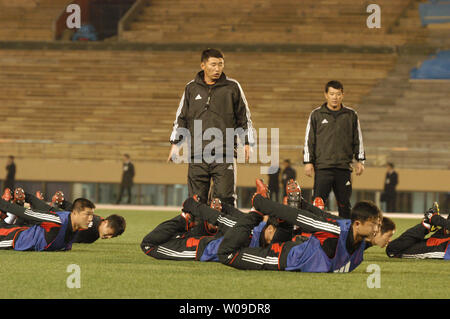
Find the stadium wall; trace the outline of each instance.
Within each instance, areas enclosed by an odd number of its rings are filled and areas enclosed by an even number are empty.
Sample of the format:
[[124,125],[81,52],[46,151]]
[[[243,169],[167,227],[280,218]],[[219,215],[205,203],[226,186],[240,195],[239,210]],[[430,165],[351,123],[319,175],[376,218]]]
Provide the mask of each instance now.
[[[16,180],[39,181],[82,182],[115,183],[120,182],[123,164],[119,161],[99,161],[51,159],[25,159],[17,158],[15,161],[18,168]],[[449,182],[450,178],[450,170],[405,169],[397,168],[399,175],[399,184],[396,190],[404,191],[448,192],[450,188]],[[187,164],[170,164],[162,162],[140,161],[135,161],[136,172],[135,183],[150,184],[186,184],[187,172]],[[364,175],[353,178],[353,190],[382,190],[386,169],[382,167],[366,167]],[[259,165],[248,165],[240,164],[237,170],[237,186],[244,187],[254,187],[255,178],[261,177],[267,180],[267,176],[261,175]],[[303,172],[303,166],[293,166],[297,170],[298,178],[304,188],[313,188],[313,179],[305,176]]]

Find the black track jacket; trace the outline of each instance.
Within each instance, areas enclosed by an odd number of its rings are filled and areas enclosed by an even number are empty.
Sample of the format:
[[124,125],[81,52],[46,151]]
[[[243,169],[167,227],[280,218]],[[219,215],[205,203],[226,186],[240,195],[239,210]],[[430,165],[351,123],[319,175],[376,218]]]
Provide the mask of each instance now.
[[351,164],[354,157],[357,161],[361,161],[365,160],[365,154],[360,124],[356,111],[343,105],[340,112],[335,117],[324,102],[322,106],[312,111],[309,117],[306,130],[303,154],[303,160],[304,164],[310,163],[314,164],[315,169],[339,168],[351,170]]

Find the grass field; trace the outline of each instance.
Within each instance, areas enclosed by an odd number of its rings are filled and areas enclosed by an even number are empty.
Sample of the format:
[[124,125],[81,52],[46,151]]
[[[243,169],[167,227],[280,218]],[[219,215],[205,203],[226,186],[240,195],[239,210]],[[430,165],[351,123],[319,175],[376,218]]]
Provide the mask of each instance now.
[[[146,256],[141,250],[139,245],[143,237],[159,223],[174,216],[176,212],[145,212],[141,211],[119,212],[127,219],[127,229],[122,236],[108,240],[99,240],[93,244],[74,244],[72,251],[62,252],[32,252],[0,251],[0,299],[13,298],[117,298],[222,299],[227,299],[325,298],[450,298],[450,262],[441,260],[410,260],[388,259],[383,249],[373,247],[366,251],[364,262],[354,272],[339,274],[323,274],[259,271],[241,271],[216,263],[160,261]],[[367,288],[367,278],[371,274],[365,271],[370,264],[378,264],[381,269],[381,288]],[[72,274],[66,271],[69,264],[76,264],[80,267],[81,281],[81,288],[67,288],[66,279]],[[394,238],[407,228],[416,224],[418,220],[396,219],[398,229]],[[105,217],[112,212],[96,210],[97,213]]]

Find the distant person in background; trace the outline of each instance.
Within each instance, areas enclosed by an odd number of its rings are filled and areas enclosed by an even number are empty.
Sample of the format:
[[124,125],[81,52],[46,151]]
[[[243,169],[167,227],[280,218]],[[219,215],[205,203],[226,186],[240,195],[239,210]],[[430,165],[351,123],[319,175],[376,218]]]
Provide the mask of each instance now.
[[387,163],[387,170],[385,179],[384,190],[381,200],[385,202],[386,202],[386,212],[394,212],[396,209],[396,187],[398,183],[398,175],[396,171],[394,169],[394,164],[392,163]]
[[6,168],[7,173],[4,184],[3,189],[8,188],[11,190],[14,190],[15,178],[16,170],[16,166],[14,162],[14,156],[10,155],[8,158]]
[[98,37],[97,32],[94,26],[90,24],[86,24],[81,26],[81,28],[77,30],[74,34],[72,38],[72,41],[97,41]]
[[280,182],[279,178],[280,174],[280,169],[279,166],[276,170],[276,172],[272,174],[268,174],[268,185],[270,193],[270,199],[277,202],[279,201],[279,191]]
[[123,159],[123,171],[122,178],[119,195],[118,199],[116,203],[117,205],[121,202],[124,190],[127,190],[128,198],[127,204],[131,204],[131,189],[133,185],[133,179],[135,175],[135,170],[134,166],[131,162],[129,154],[124,154]]
[[296,180],[296,171],[295,169],[291,167],[291,164],[290,159],[287,159],[283,161],[282,181],[283,189],[283,197],[286,196],[287,196],[286,190],[286,186],[289,180],[291,179]]

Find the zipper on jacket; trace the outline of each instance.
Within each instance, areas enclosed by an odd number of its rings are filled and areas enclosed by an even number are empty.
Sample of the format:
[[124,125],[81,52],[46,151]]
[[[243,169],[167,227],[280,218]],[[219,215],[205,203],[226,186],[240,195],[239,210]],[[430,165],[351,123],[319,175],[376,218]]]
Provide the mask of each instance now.
[[205,109],[208,109],[210,105],[211,93],[212,88],[210,87],[209,86],[208,92],[208,96],[206,104]]
[[211,87],[209,87],[208,92],[208,94],[207,101],[203,109],[197,116],[198,117],[200,117],[203,113],[207,111],[210,105],[211,93]]

